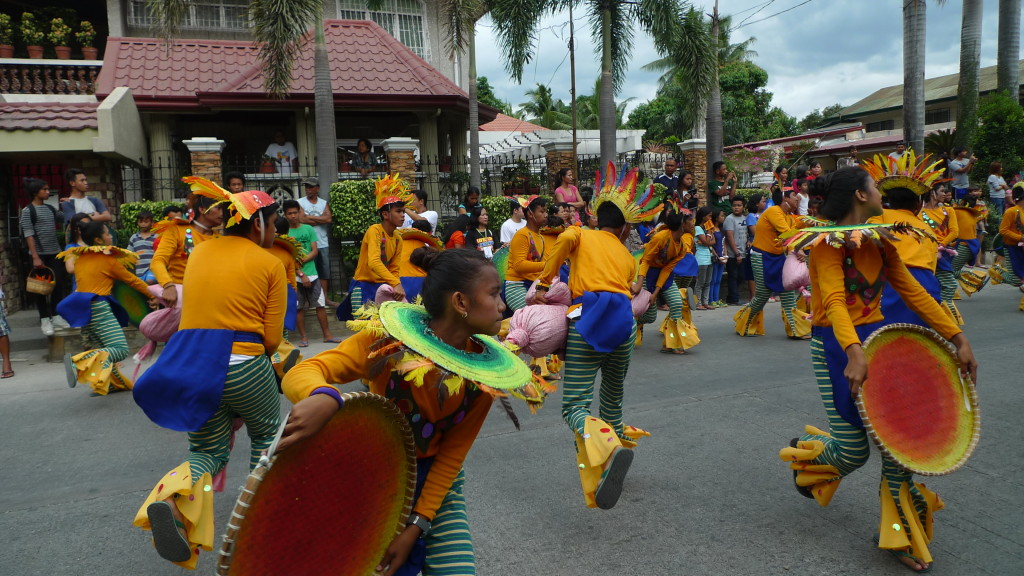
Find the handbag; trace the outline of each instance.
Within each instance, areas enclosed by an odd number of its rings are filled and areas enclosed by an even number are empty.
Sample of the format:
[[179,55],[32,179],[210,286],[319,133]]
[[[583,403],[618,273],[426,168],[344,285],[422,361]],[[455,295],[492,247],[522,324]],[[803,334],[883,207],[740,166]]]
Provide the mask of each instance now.
[[787,256],[783,267],[782,276],[783,287],[787,290],[795,290],[810,284],[809,272],[807,263],[799,260],[795,252],[791,252]]

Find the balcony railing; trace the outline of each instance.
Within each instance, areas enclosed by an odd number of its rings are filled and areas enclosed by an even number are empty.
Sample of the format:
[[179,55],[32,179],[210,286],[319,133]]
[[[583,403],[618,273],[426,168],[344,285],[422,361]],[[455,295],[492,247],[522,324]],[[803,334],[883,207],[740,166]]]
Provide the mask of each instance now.
[[102,60],[12,59],[0,59],[0,94],[88,95],[95,94],[96,81],[102,66]]

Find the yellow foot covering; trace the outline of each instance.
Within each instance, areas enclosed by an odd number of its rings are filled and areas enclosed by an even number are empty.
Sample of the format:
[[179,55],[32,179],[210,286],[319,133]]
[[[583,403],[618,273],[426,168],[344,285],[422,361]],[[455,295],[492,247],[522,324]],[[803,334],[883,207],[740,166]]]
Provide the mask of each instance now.
[[174,502],[184,519],[185,528],[192,555],[188,562],[174,563],[188,569],[195,569],[198,559],[199,548],[212,551],[214,539],[214,516],[212,482],[211,477],[207,472],[193,485],[189,463],[186,461],[170,472],[161,479],[136,514],[133,524],[144,530],[151,530],[147,514],[147,508],[150,504],[175,497]]
[[1022,298],[1020,302],[1019,307],[1020,311],[1024,312],[1024,298]]
[[959,289],[955,291],[953,299],[954,301],[957,300],[961,300],[962,298],[961,294]]
[[636,336],[634,344],[635,348],[641,347],[643,343],[643,324],[638,323],[637,326]]
[[[780,450],[779,455],[781,460],[789,463],[791,469],[799,472],[796,478],[797,485],[810,488],[814,499],[823,507],[828,505],[839,486],[842,478],[837,468],[827,464],[818,464],[813,461],[824,451],[824,443],[820,440],[800,440],[795,448],[788,446]],[[831,438],[830,434],[808,424],[805,428],[805,434],[827,438]]]
[[[944,504],[937,494],[927,489],[923,483],[903,482],[899,491],[899,503],[895,501],[887,485],[887,481],[883,477],[880,488],[881,514],[879,529],[879,549],[903,551],[926,563],[931,563],[933,559],[928,549],[928,545],[933,537],[933,513],[944,508]],[[919,496],[911,493],[910,484],[914,485]],[[922,513],[915,505],[915,500],[918,505],[923,504],[925,509]]]
[[1003,268],[998,265],[994,265],[989,268],[987,273],[990,280],[993,285],[997,285],[1002,283],[1003,279],[1002,278]]
[[736,333],[742,336],[760,336],[765,334],[764,327],[764,311],[762,310],[752,316],[749,305],[743,307],[734,315],[735,327]]
[[973,294],[980,291],[988,282],[989,276],[978,274],[972,271],[966,270],[962,270],[958,279],[961,288],[968,297],[973,296]]
[[603,466],[617,446],[631,449],[636,446],[636,440],[645,436],[650,436],[650,432],[631,426],[624,426],[623,434],[626,438],[619,437],[611,426],[598,418],[588,417],[584,424],[584,435],[575,434],[578,468],[586,505],[590,508],[596,508],[595,494],[603,471]]
[[[283,365],[284,361],[292,351],[297,349],[294,344],[286,339],[283,339],[280,344],[277,351],[271,356],[272,365],[279,378],[284,378]],[[302,361],[303,357],[300,353],[295,364]]]
[[542,357],[540,358],[532,358],[530,363],[531,369],[536,375],[546,379],[552,375],[548,369],[548,363],[546,357]]
[[659,332],[663,333],[663,347],[669,349],[688,349],[693,347],[700,343],[696,327],[688,323],[681,319],[673,319],[666,317],[659,328]]
[[[794,338],[804,338],[810,335],[811,331],[811,327],[810,316],[796,309],[792,309],[792,313],[793,327],[790,326],[785,311],[782,311],[782,317],[784,325],[786,329],[787,336]],[[793,328],[795,326],[795,333]]]
[[562,359],[556,354],[550,354],[545,359],[547,368],[549,372],[549,378],[553,379],[557,379],[563,365]]
[[109,361],[109,353],[103,350],[95,349],[80,353],[72,357],[72,361],[77,370],[78,381],[89,385],[96,394],[107,395],[111,388],[129,390],[133,388],[132,380],[119,372],[117,365]]
[[944,309],[953,321],[957,323],[960,327],[966,325],[962,316],[957,307],[953,301],[943,301],[942,304]]

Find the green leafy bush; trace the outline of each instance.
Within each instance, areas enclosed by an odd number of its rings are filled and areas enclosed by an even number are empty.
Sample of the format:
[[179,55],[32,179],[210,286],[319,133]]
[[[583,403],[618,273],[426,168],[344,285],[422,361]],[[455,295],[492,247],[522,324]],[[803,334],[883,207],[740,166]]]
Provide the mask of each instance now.
[[1024,108],[1004,93],[997,93],[985,97],[980,102],[978,112],[978,127],[970,144],[969,149],[979,160],[971,174],[972,182],[981,185],[987,191],[984,183],[987,179],[990,163],[997,161],[1002,162],[1004,175],[1014,174],[1024,167]]
[[183,207],[180,202],[164,201],[141,201],[139,202],[124,203],[119,206],[119,215],[118,220],[120,224],[117,231],[117,242],[119,246],[126,247],[131,236],[138,232],[137,219],[140,212],[147,210],[153,214],[154,223],[160,220],[164,209],[169,206]]
[[375,207],[374,184],[373,180],[346,180],[333,184],[330,191],[329,199],[332,216],[331,234],[342,242],[354,241],[355,245],[346,243],[341,246],[343,260],[354,265],[358,260],[361,239],[371,225],[381,222]]

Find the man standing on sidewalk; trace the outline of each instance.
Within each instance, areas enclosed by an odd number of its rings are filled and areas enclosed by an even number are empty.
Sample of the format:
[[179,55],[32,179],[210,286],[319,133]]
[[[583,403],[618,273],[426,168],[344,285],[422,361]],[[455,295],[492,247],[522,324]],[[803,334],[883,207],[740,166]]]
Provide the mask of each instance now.
[[313,227],[316,235],[317,256],[313,259],[324,297],[328,306],[336,308],[338,303],[329,299],[329,283],[331,271],[329,252],[329,234],[332,217],[329,202],[319,197],[320,186],[317,179],[312,177],[303,179],[305,196],[297,200],[302,210],[300,221]]
[[103,202],[98,198],[85,196],[89,189],[88,179],[84,171],[77,168],[71,168],[65,172],[65,179],[68,183],[70,190],[69,197],[61,198],[60,205],[63,212],[65,221],[69,222],[74,215],[80,213],[88,214],[91,220],[95,222],[112,222],[112,216]]

